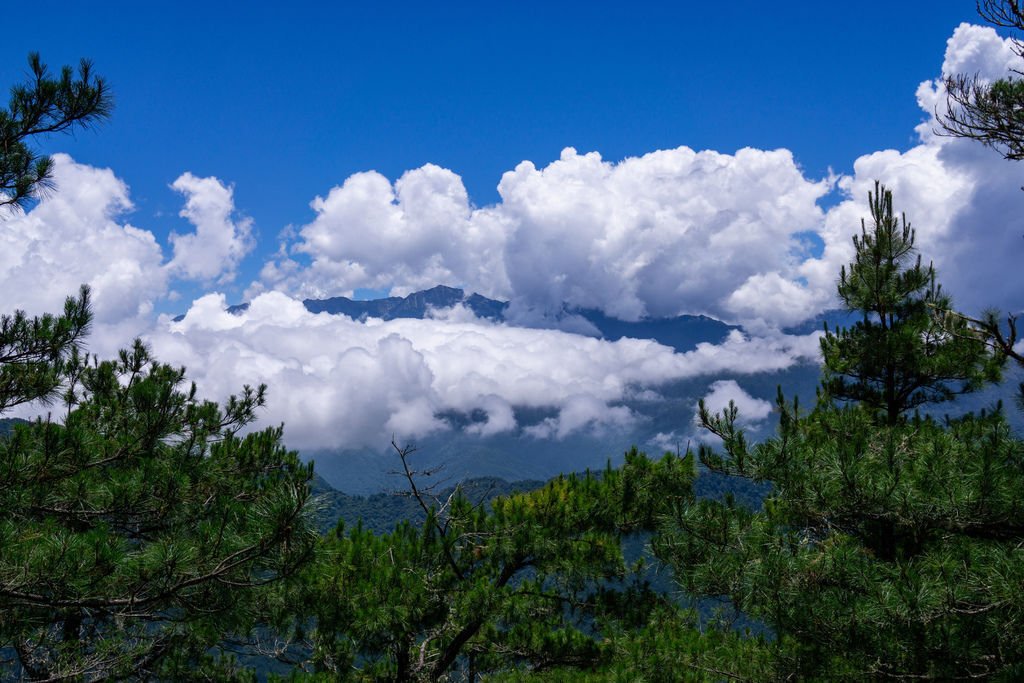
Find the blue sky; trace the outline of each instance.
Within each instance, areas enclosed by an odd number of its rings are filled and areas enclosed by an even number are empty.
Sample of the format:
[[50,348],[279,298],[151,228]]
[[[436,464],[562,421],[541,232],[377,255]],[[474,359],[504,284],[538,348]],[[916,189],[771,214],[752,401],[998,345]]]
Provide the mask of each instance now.
[[167,188],[185,170],[234,184],[236,208],[253,218],[260,245],[241,267],[252,278],[281,228],[311,220],[310,201],[355,172],[374,169],[393,179],[430,161],[460,174],[475,205],[493,204],[500,175],[525,159],[547,165],[567,145],[614,160],[681,145],[730,153],[741,147],[789,148],[810,178],[850,170],[855,157],[876,149],[909,147],[922,114],[912,97],[918,82],[934,76],[946,40],[961,21],[976,20],[972,2],[950,1],[926,4],[882,2],[834,3],[709,3],[480,3],[257,3],[50,3],[45,16],[21,23],[0,45],[0,81],[10,83],[23,73],[26,53],[35,49],[53,66],[89,57],[114,88],[118,106],[111,122],[72,141],[56,138],[46,148],[68,151],[79,161],[112,169],[129,184],[136,209],[133,219],[159,234],[181,229],[180,197]]
[[[97,129],[47,140],[43,151],[54,154],[56,190],[24,214],[0,220],[0,310],[52,311],[83,282],[93,286],[96,318],[89,349],[105,356],[140,334],[163,360],[188,367],[205,397],[223,399],[245,382],[270,384],[269,423],[285,422],[288,442],[298,448],[386,446],[392,433],[412,439],[453,429],[439,414],[485,414],[475,433],[559,439],[575,432],[643,429],[627,400],[657,401],[664,383],[702,378],[715,402],[733,398],[759,416],[772,396],[750,396],[745,378],[818,361],[818,337],[784,332],[835,305],[836,273],[851,260],[869,192],[880,179],[917,229],[918,246],[958,305],[973,313],[990,306],[1020,311],[1024,284],[1016,275],[1024,258],[1023,168],[972,142],[935,136],[934,111],[945,104],[944,77],[962,72],[995,79],[1024,66],[1013,42],[977,21],[971,1],[919,3],[395,3],[220,6],[214,3],[49,3],[45,15],[23,22],[0,43],[0,85],[23,78],[27,52],[38,51],[52,67],[90,57],[117,94],[114,118]],[[359,321],[308,314],[300,300],[384,289],[400,295],[441,283],[512,301],[507,324],[495,325],[458,306],[421,321]],[[702,313],[744,328],[723,342],[681,353],[645,340],[600,341],[564,304],[626,319]],[[555,416],[538,425],[518,425],[515,408],[542,409]],[[225,304],[252,301],[246,314],[228,315]],[[691,428],[690,415],[680,415],[680,434]]]

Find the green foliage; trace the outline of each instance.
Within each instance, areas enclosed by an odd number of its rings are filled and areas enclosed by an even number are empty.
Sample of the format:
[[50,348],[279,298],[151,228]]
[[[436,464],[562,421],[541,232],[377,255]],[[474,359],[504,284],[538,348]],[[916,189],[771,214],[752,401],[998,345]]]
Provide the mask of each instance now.
[[68,297],[63,315],[55,316],[51,314],[30,318],[20,311],[10,315],[0,315],[0,412],[20,403],[51,399],[60,382],[67,354],[77,352],[77,345],[87,332],[91,320],[89,288],[83,286],[77,299]]
[[936,283],[933,266],[923,267],[919,255],[914,261],[914,233],[904,216],[901,221],[894,216],[891,192],[876,182],[874,193],[868,193],[872,224],[870,229],[862,222],[862,236],[854,237],[855,261],[841,271],[837,293],[848,311],[860,313],[863,318],[852,328],[826,332],[820,343],[824,359],[823,388],[833,398],[857,401],[883,414],[887,423],[894,424],[904,413],[926,403],[946,401],[963,392],[976,389],[999,378],[1000,358],[993,356],[981,340],[974,337],[936,321],[933,311],[952,309],[951,302]]
[[12,87],[8,109],[0,111],[0,206],[21,206],[41,189],[46,187],[52,170],[52,161],[47,157],[38,155],[28,144],[33,137],[49,133],[69,131],[76,126],[89,126],[109,116],[113,106],[113,99],[106,81],[93,74],[91,63],[86,60],[80,62],[77,80],[71,67],[64,66],[58,78],[52,78],[37,53],[31,53],[28,58],[31,75],[30,82]]
[[[318,526],[323,533],[331,532],[341,520],[348,528],[359,524],[366,530],[379,534],[389,533],[403,520],[418,526],[425,521],[425,515],[417,500],[405,492],[384,492],[366,496],[350,495],[334,489],[318,476],[314,476],[310,489],[316,497],[316,505]],[[447,500],[458,488],[462,496],[488,505],[493,498],[541,488],[545,482],[538,480],[527,480],[511,482],[495,477],[480,477],[467,480],[438,492],[438,499]]]
[[[653,593],[623,557],[621,537],[654,526],[659,513],[692,498],[693,460],[669,455],[655,463],[634,450],[627,454],[624,467],[591,474],[556,478],[540,489],[492,499],[490,510],[458,489],[445,499],[428,504],[427,494],[410,478],[414,494],[427,510],[423,525],[401,523],[390,534],[376,535],[358,526],[347,531],[342,524],[328,539],[320,563],[307,571],[301,592],[281,595],[281,609],[301,615],[291,623],[292,650],[279,644],[280,653],[303,651],[298,664],[326,676],[397,680],[434,679],[458,671],[466,675],[515,670],[537,672],[554,668],[595,669],[607,664],[616,652],[606,638],[643,626],[657,609],[670,609],[665,597]],[[409,450],[400,450],[404,463],[408,466]]]
[[1024,529],[1024,507],[1018,495],[1024,485],[1024,450],[999,415],[967,418],[945,427],[927,419],[878,428],[869,410],[823,406],[800,418],[793,407],[780,402],[783,417],[779,436],[749,449],[736,439],[732,416],[713,418],[710,426],[726,435],[725,455],[706,457],[709,465],[776,484],[762,513],[708,501],[678,512],[672,521],[674,533],[659,538],[656,552],[670,559],[683,588],[698,595],[728,595],[740,609],[768,624],[778,635],[779,675],[859,679],[870,676],[922,675],[941,678],[1012,671],[1024,655],[1024,633],[1016,624],[1024,604],[1018,589],[1024,574],[1020,543]]
[[[780,394],[778,436],[751,447],[738,427],[735,406],[713,416],[701,405],[700,421],[723,442],[720,453],[704,445],[698,457],[710,470],[774,485],[762,511],[728,501],[703,500],[674,509],[654,542],[655,552],[671,565],[682,588],[694,596],[727,596],[738,609],[767,625],[776,637],[758,648],[771,668],[760,671],[760,679],[864,680],[870,678],[914,678],[1021,677],[1024,654],[1024,598],[1019,589],[1024,578],[1024,502],[1024,445],[1012,436],[1000,413],[966,417],[946,424],[904,414],[916,405],[976,386],[1002,359],[973,334],[947,335],[933,327],[925,304],[939,300],[932,269],[908,265],[914,235],[904,223],[897,232],[888,193],[880,189],[872,196],[873,229],[855,240],[856,260],[839,278],[840,297],[865,317],[853,330],[838,330],[824,339],[825,389],[811,413],[803,414]],[[726,670],[742,676],[738,661]]]
[[[700,629],[695,626],[692,614],[674,607],[659,606],[651,611],[643,623],[608,632],[600,644],[600,658],[590,667],[556,666],[548,669],[530,670],[528,678],[532,681],[559,683],[645,683],[720,681],[731,679],[754,681],[767,680],[773,670],[764,637],[727,628]],[[485,678],[490,682],[518,681],[524,679],[524,671],[501,671]]]
[[89,317],[86,291],[61,317],[30,320],[17,313],[11,328],[23,334],[8,346],[32,351],[8,356],[0,376],[12,378],[0,396],[0,405],[11,405],[36,397],[59,380],[66,413],[62,423],[42,419],[16,428],[0,442],[0,647],[5,649],[4,675],[35,679],[66,678],[90,680],[136,676],[181,677],[195,666],[213,666],[210,649],[234,633],[245,635],[255,622],[256,588],[291,575],[311,557],[316,539],[304,511],[312,469],[281,445],[281,428],[239,435],[264,400],[264,388],[247,388],[223,407],[197,399],[194,385],[183,390],[184,370],[155,362],[140,341],[114,361],[97,362],[77,352],[77,333]]

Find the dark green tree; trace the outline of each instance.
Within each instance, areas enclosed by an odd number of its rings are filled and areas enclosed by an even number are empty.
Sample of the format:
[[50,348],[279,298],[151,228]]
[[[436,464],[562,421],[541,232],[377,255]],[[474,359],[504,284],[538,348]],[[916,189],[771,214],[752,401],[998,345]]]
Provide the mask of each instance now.
[[40,317],[30,318],[22,311],[0,316],[0,412],[21,403],[52,400],[59,385],[67,357],[78,345],[87,332],[91,321],[89,288],[82,286],[78,298],[67,298],[63,315],[46,314]]
[[62,68],[59,77],[52,78],[36,52],[29,55],[30,81],[12,87],[10,101],[7,110],[0,109],[0,206],[22,206],[42,188],[47,187],[52,169],[51,159],[36,152],[31,145],[32,139],[45,134],[70,131],[77,127],[90,126],[109,116],[113,106],[112,94],[105,80],[94,75],[91,63],[86,60],[81,60],[76,80],[74,70],[68,66]]
[[[312,555],[316,538],[305,512],[312,469],[281,445],[281,428],[240,435],[264,400],[264,388],[248,389],[222,407],[197,399],[195,386],[184,386],[184,370],[155,362],[140,341],[114,361],[94,362],[68,344],[59,363],[64,420],[41,419],[18,427],[0,442],[0,644],[5,654],[4,675],[44,680],[58,679],[93,680],[182,676],[207,662],[225,637],[247,635],[256,623],[257,588],[294,574]],[[36,376],[52,377],[37,360],[27,386],[36,393]],[[25,397],[9,393],[3,397],[9,405]],[[61,315],[51,325],[74,325]],[[77,300],[68,305],[77,314]]]
[[945,401],[999,378],[999,362],[978,339],[958,328],[936,323],[934,310],[951,310],[952,304],[936,283],[933,265],[924,266],[914,247],[915,234],[905,217],[899,218],[894,214],[891,193],[876,182],[874,191],[868,198],[871,216],[870,228],[862,221],[862,235],[854,237],[855,261],[841,270],[837,295],[847,310],[862,317],[852,328],[826,332],[821,344],[824,361],[823,387],[832,398],[859,402],[883,415],[888,424],[894,424],[901,416],[923,404]]
[[[433,500],[410,468],[410,449],[398,449],[413,497],[422,505],[426,520],[420,525],[400,523],[391,534],[375,535],[359,526],[330,533],[320,562],[307,570],[305,581],[279,599],[283,612],[299,615],[279,624],[279,640],[263,647],[326,680],[463,680],[544,677],[555,680],[666,680],[666,665],[672,680],[711,680],[693,615],[652,589],[623,548],[624,539],[655,526],[658,515],[692,500],[693,460],[670,455],[654,462],[635,450],[627,454],[624,466],[594,474],[559,477],[538,490],[496,498],[488,504],[471,501],[459,488],[445,500]],[[716,632],[715,652],[733,647],[740,638]]]
[[[185,370],[156,362],[139,340],[112,361],[101,362],[83,353],[80,345],[91,324],[90,291],[84,286],[77,298],[68,298],[63,314],[32,317],[20,311],[0,317],[0,411],[31,402],[59,413],[14,427],[0,439],[0,678],[24,680],[192,680],[232,674],[230,658],[219,656],[230,639],[247,637],[258,619],[262,588],[292,575],[311,558],[318,540],[307,519],[308,482],[313,470],[281,445],[281,427],[246,433],[264,399],[264,388],[246,388],[223,406],[197,398],[196,386],[185,383]],[[67,67],[58,80],[50,79],[37,56],[30,57],[34,82],[13,89],[10,109],[0,113],[0,205],[22,205],[47,179],[51,164],[28,148],[31,137],[96,122],[110,111],[110,91],[84,61],[76,81]]]
[[[711,470],[774,484],[762,510],[752,510],[727,502],[702,501],[675,509],[655,541],[656,553],[670,563],[682,588],[695,596],[727,596],[738,609],[765,624],[775,639],[762,641],[772,664],[764,678],[806,680],[1020,678],[1024,673],[1024,595],[1020,590],[1024,576],[1024,501],[1024,449],[998,412],[943,423],[910,413],[920,402],[913,392],[927,387],[926,397],[945,398],[969,378],[948,372],[936,345],[967,343],[978,348],[950,355],[965,358],[965,369],[991,367],[999,358],[976,354],[986,345],[977,337],[931,339],[920,305],[924,293],[937,291],[932,270],[889,261],[891,252],[910,258],[911,232],[893,234],[889,196],[882,190],[872,196],[873,227],[856,240],[857,258],[840,279],[840,297],[858,307],[875,326],[836,331],[825,340],[826,386],[813,410],[805,414],[779,394],[779,435],[751,447],[736,424],[737,410],[733,406],[716,416],[701,405],[700,422],[722,440],[721,450],[701,446],[698,457]],[[881,325],[882,314],[914,331],[910,340],[899,324]],[[883,312],[878,293],[889,293]],[[892,364],[893,349],[904,365]],[[838,385],[836,377],[854,378]]]

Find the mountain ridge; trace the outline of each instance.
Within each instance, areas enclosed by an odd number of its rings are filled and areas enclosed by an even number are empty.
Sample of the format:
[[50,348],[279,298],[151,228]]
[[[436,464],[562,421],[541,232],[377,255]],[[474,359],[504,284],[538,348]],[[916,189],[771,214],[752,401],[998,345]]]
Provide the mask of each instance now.
[[[492,299],[475,292],[467,296],[464,289],[442,285],[438,285],[429,289],[413,292],[404,297],[390,297],[362,300],[341,296],[318,299],[307,298],[302,301],[305,308],[312,313],[342,314],[355,320],[374,318],[385,320],[427,318],[432,311],[448,309],[460,304],[471,311],[479,318],[496,322],[512,322],[506,316],[511,302]],[[592,325],[603,339],[614,341],[624,338],[651,339],[680,351],[689,351],[702,342],[719,343],[732,331],[741,328],[701,314],[642,318],[635,321],[626,321],[609,316],[597,309],[569,307],[565,305],[556,318],[579,316]],[[227,312],[238,315],[249,308],[248,302],[227,307]],[[175,322],[184,320],[184,314],[174,317]]]

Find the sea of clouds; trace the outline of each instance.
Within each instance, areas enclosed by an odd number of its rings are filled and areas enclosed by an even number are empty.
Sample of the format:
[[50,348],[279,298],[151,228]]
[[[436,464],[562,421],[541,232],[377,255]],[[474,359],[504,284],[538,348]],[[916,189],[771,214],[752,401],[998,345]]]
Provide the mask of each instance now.
[[[950,37],[939,77],[921,84],[916,94],[923,116],[910,150],[881,150],[856,159],[852,176],[807,178],[789,150],[742,149],[732,155],[681,147],[614,162],[569,148],[546,167],[525,160],[500,178],[498,204],[476,208],[457,173],[428,163],[393,181],[373,171],[353,175],[312,201],[315,220],[291,232],[246,291],[252,307],[239,315],[229,315],[218,285],[234,281],[238,266],[255,247],[251,222],[236,211],[231,187],[215,177],[180,176],[171,186],[184,197],[181,216],[192,229],[161,244],[151,231],[126,221],[133,207],[127,185],[110,170],[81,165],[65,154],[55,155],[56,190],[27,212],[0,220],[0,287],[3,310],[52,311],[83,282],[94,289],[96,319],[89,349],[105,357],[136,335],[142,335],[163,361],[186,365],[204,395],[221,400],[245,383],[271,385],[268,422],[286,422],[286,439],[295,448],[387,445],[393,433],[409,439],[451,429],[438,413],[481,411],[486,417],[469,428],[484,436],[520,430],[532,438],[562,438],[577,430],[628,427],[636,417],[621,402],[677,379],[778,370],[817,358],[816,335],[789,336],[779,331],[833,307],[836,274],[853,256],[852,240],[867,213],[866,197],[878,178],[894,191],[896,205],[918,229],[918,247],[962,309],[975,312],[991,306],[1018,311],[1024,293],[1017,272],[1024,252],[1021,167],[976,144],[935,134],[934,111],[945,106],[944,77],[959,72],[997,79],[1020,62],[1010,44],[991,29],[963,24]],[[357,288],[387,289],[401,294],[445,283],[511,302],[508,323],[480,320],[464,309],[440,312],[428,320],[361,321],[305,311],[302,298],[349,295]],[[701,313],[744,326],[721,343],[682,353],[648,340],[605,341],[554,328],[562,304],[597,309],[624,320]],[[717,407],[735,399],[752,420],[763,419],[770,408],[731,380],[712,384],[707,400]],[[193,301],[179,323],[152,311],[171,295],[176,282],[200,283],[210,293]],[[558,415],[530,427],[516,424],[514,407],[550,408]],[[839,193],[840,200],[823,210],[829,193]]]

